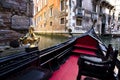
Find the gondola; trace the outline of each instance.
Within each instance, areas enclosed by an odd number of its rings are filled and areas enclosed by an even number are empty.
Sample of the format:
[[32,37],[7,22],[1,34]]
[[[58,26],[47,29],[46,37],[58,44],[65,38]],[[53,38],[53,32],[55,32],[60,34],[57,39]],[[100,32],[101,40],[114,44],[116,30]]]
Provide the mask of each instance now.
[[[97,35],[95,32],[93,26],[89,31],[85,33],[80,36],[71,38],[65,42],[61,43],[46,49],[40,51],[38,50],[33,51],[29,53],[22,55],[19,54],[19,55],[11,57],[8,61],[8,59],[2,59],[0,63],[1,64],[4,66],[0,66],[1,70],[1,74],[0,75],[2,78],[2,80],[6,79],[6,75],[11,77],[12,78],[8,80],[99,80],[97,79],[104,80],[117,80],[115,74],[114,70],[116,63],[118,51],[117,50],[113,50],[111,53],[108,48]],[[11,65],[4,64],[6,63],[4,62],[11,64]],[[14,62],[19,61],[16,63]],[[9,67],[9,68],[7,67],[8,65]],[[108,56],[106,55],[109,54]]]

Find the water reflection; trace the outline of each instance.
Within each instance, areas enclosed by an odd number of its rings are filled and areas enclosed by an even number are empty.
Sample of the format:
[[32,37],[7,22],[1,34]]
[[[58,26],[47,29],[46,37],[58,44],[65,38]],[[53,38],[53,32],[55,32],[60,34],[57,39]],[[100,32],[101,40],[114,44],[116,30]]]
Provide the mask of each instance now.
[[112,45],[115,49],[120,50],[120,38],[119,37],[115,38],[111,37],[101,37],[103,41],[106,45],[111,44],[112,44]]
[[111,44],[112,44],[113,48],[117,50],[118,50],[119,54],[118,53],[118,58],[120,61],[120,37],[115,38],[111,37],[101,37],[104,42],[106,45]]
[[66,41],[68,38],[68,34],[56,34],[58,35],[54,34],[51,34],[47,35],[40,35],[39,49],[41,50],[49,47],[60,43]]

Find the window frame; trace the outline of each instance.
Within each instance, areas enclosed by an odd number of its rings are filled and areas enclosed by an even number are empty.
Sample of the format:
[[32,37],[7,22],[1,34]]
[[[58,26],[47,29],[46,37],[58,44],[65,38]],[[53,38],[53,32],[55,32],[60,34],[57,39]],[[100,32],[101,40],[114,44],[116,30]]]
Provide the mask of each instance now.
[[[60,24],[63,24],[61,25],[65,24],[65,18],[60,18]],[[63,20],[63,21],[62,22],[62,20]]]
[[[80,18],[76,18],[76,26],[82,26],[82,19]],[[77,23],[79,19],[80,23]]]

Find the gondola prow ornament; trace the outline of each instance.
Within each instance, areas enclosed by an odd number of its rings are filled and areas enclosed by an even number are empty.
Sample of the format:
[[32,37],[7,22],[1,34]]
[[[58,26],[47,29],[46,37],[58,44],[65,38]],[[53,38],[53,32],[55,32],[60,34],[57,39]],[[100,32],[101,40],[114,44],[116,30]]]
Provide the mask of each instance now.
[[34,28],[32,26],[29,28],[29,32],[24,36],[19,39],[20,44],[23,45],[27,45],[29,47],[36,47],[34,46],[38,45],[38,43],[40,39],[40,38],[36,36],[34,32]]

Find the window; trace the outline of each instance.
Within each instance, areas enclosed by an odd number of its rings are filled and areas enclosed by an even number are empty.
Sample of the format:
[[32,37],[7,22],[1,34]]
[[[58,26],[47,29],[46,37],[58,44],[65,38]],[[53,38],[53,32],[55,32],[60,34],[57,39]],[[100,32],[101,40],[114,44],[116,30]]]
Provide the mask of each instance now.
[[37,25],[39,22],[39,17],[37,17]]
[[35,1],[38,3],[39,1],[40,0]]
[[110,26],[111,17],[109,14],[108,19],[108,23]]
[[53,14],[53,10],[52,12],[53,8],[51,6],[50,11],[50,18]]
[[40,15],[40,22],[42,19],[42,15]]
[[65,9],[64,0],[61,0],[61,11],[63,11]]
[[77,5],[78,7],[82,7],[82,0],[77,0]]
[[48,0],[45,0],[45,6],[47,4]]
[[64,24],[64,20],[65,22],[64,18],[61,18],[61,19],[60,23],[63,24]]
[[41,0],[40,5],[41,3],[41,8],[43,8],[43,0]]
[[96,4],[94,2],[93,7],[93,11],[96,12]]
[[118,16],[118,20],[120,23],[120,13]]
[[81,18],[77,18],[76,20],[76,24],[77,26],[81,26],[82,24],[82,19]]
[[50,26],[52,26],[52,22],[50,22]]
[[36,21],[36,17],[34,20],[34,25],[36,26],[37,25]]
[[40,11],[41,10],[41,6],[39,5],[38,7],[38,11]]
[[115,19],[115,13],[113,11],[113,19]]
[[46,23],[44,23],[44,27],[46,27]]
[[102,13],[102,6],[100,6],[100,13]]
[[46,21],[46,12],[44,12],[44,18]]
[[71,0],[69,0],[69,6],[71,10]]
[[36,12],[35,10],[36,14],[38,11],[38,7],[35,8]]
[[43,8],[45,5],[45,0],[43,0],[42,2]]

